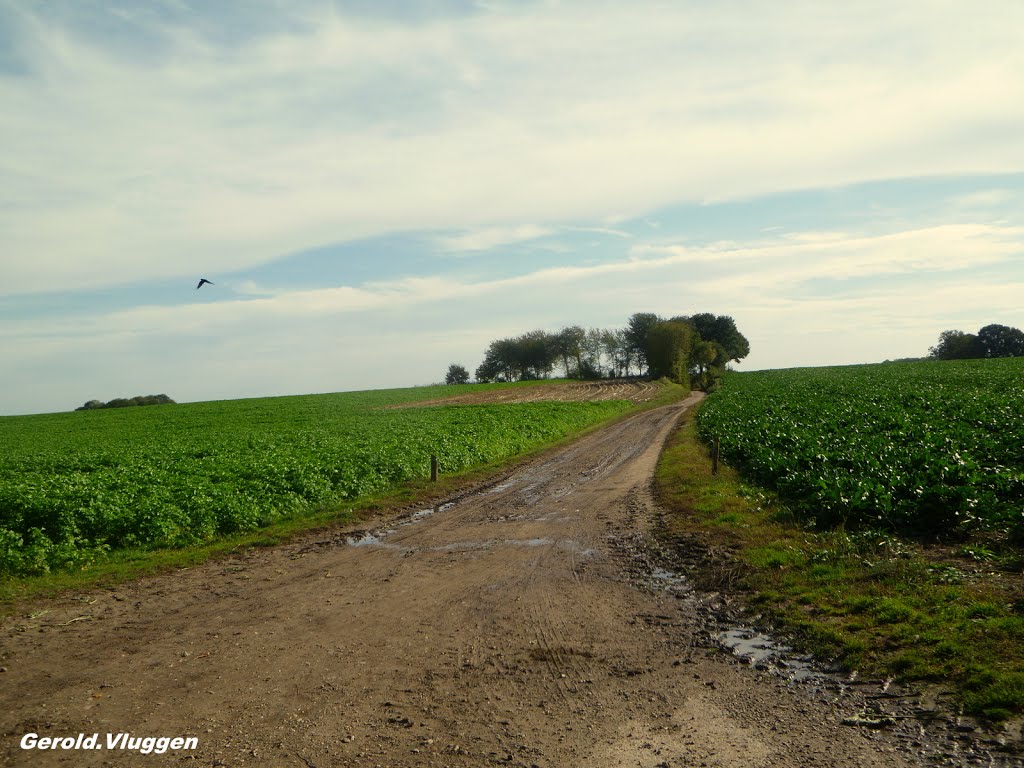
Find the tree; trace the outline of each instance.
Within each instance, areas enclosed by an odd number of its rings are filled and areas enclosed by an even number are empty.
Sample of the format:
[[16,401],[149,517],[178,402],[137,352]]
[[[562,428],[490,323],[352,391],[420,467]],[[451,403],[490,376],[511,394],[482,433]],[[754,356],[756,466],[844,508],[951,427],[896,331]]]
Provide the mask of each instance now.
[[710,341],[698,340],[693,344],[691,352],[690,363],[691,368],[694,368],[703,383],[705,374],[710,368],[718,357],[722,354],[720,348]]
[[690,323],[703,341],[717,344],[721,351],[719,358],[713,361],[714,366],[724,368],[729,361],[739,361],[748,355],[750,351],[749,341],[738,330],[732,317],[724,315],[719,316],[709,313],[700,313],[687,318],[683,317],[672,319],[677,321],[684,320]]
[[507,338],[493,341],[486,352],[484,360],[476,371],[476,379],[480,382],[503,381],[514,381],[517,368],[516,341]]
[[634,313],[629,320],[625,332],[626,340],[635,359],[641,370],[645,367],[650,368],[647,358],[647,336],[650,329],[663,320],[655,313]]
[[452,363],[449,367],[445,380],[446,384],[452,385],[457,384],[467,384],[470,378],[470,375],[467,369],[461,365]]
[[1024,333],[1020,329],[998,324],[990,324],[980,329],[976,336],[977,345],[983,356],[989,358],[1016,357],[1024,356]]
[[[554,336],[554,346],[556,354],[561,357],[567,378],[579,378],[583,363],[582,356],[587,332],[580,326],[570,326],[564,328]],[[571,364],[575,362],[575,368]]]
[[983,357],[985,353],[976,336],[957,330],[947,330],[940,334],[938,343],[928,351],[931,358],[942,360],[967,359]]
[[646,335],[647,340],[645,353],[651,375],[657,377],[664,376],[679,384],[689,384],[689,365],[693,346],[696,339],[696,334],[692,326],[687,323],[675,321],[658,322],[649,328]]
[[171,404],[175,404],[175,401],[165,394],[158,394],[156,395],[136,396],[129,398],[116,398],[105,403],[98,400],[92,400],[88,401],[82,406],[76,409],[77,411],[110,408],[117,408],[141,406]]
[[603,364],[602,355],[604,350],[603,339],[603,332],[595,327],[586,331],[584,337],[582,363],[579,372],[580,379],[599,379],[603,377]]
[[626,344],[624,330],[602,330],[601,341],[604,353],[609,362],[609,373],[611,377],[628,375],[628,371],[631,355]]
[[520,378],[539,379],[548,377],[553,369],[556,358],[556,346],[551,335],[542,330],[537,330],[526,333],[515,340],[516,348],[516,361]]

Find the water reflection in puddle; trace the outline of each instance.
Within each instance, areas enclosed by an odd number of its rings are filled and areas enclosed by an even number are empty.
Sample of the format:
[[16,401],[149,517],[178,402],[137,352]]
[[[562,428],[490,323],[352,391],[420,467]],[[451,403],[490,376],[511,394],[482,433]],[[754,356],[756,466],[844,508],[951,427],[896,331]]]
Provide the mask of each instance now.
[[356,536],[346,536],[345,542],[348,546],[357,547],[378,547],[392,549],[402,549],[397,545],[382,541],[381,536],[385,536],[394,531],[386,531],[379,534],[369,533],[369,532]]
[[735,656],[757,668],[774,672],[795,681],[802,681],[824,678],[826,674],[813,668],[810,658],[794,656],[791,648],[779,642],[770,636],[747,627],[738,627],[717,633],[717,641]]

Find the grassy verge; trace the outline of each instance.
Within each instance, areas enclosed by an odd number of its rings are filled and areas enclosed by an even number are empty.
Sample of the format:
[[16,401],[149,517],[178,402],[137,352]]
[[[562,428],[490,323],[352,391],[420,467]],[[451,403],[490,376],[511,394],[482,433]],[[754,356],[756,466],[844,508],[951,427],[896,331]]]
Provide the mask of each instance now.
[[0,578],[0,616],[15,612],[27,601],[56,596],[69,591],[96,588],[108,588],[135,578],[196,566],[212,558],[227,557],[250,549],[284,544],[301,534],[396,514],[415,506],[425,508],[499,475],[544,453],[554,450],[588,433],[646,410],[666,405],[686,397],[690,392],[674,384],[663,382],[660,393],[649,402],[552,442],[535,447],[524,453],[451,474],[442,474],[436,483],[423,479],[409,481],[387,491],[344,503],[339,503],[298,515],[253,532],[220,538],[205,544],[181,548],[139,549],[122,549],[113,551],[97,562],[72,570],[56,571],[36,576]]
[[747,483],[729,466],[712,476],[707,448],[699,441],[691,412],[667,443],[655,478],[660,501],[668,512],[663,535],[670,545],[721,553],[703,574],[710,588],[734,587],[799,647],[861,675],[935,684],[950,691],[965,713],[1000,720],[1024,713],[1024,588],[1021,581],[1022,554],[996,556],[980,544],[930,548],[874,531],[812,530],[799,524],[776,497]]

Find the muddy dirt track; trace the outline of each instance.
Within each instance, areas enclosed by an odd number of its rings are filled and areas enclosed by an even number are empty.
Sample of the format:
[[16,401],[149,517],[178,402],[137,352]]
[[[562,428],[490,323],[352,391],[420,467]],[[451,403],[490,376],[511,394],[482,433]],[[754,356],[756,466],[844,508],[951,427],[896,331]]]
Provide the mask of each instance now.
[[[457,501],[369,529],[319,532],[285,545],[118,587],[46,601],[4,622],[0,636],[0,765],[369,766],[641,766],[645,768],[688,766],[922,766],[878,731],[843,724],[851,704],[808,694],[807,688],[765,676],[695,642],[700,602],[663,588],[636,558],[654,515],[649,485],[661,445],[687,402],[641,413],[531,462]],[[199,738],[197,749],[153,755],[113,750],[22,750],[19,741],[30,731],[42,736],[117,735]]]

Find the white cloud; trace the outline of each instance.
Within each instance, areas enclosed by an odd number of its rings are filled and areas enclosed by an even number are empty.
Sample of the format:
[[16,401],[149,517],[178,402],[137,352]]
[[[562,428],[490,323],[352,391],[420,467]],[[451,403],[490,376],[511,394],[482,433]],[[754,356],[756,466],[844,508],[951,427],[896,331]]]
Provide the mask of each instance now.
[[955,196],[950,202],[953,208],[957,210],[963,210],[975,213],[979,210],[987,210],[1013,201],[1018,197],[1017,193],[1009,189],[998,188],[973,192],[968,194]]
[[453,252],[468,252],[485,251],[499,246],[542,238],[554,233],[554,229],[533,225],[522,225],[513,227],[494,227],[466,232],[458,235],[442,236],[436,238],[436,242],[442,250]]
[[700,247],[658,244],[638,244],[630,250],[635,260],[657,264],[720,264],[724,262],[734,262],[746,272],[721,279],[733,287],[748,283],[763,286],[819,277],[834,279],[932,271],[949,271],[997,263],[1024,252],[1024,227],[968,224],[962,225],[942,225],[872,236],[834,232],[808,232],[783,234],[781,238],[749,244],[726,242]]
[[968,3],[800,7],[799,14],[777,4],[620,6],[585,3],[497,6],[490,12],[415,25],[300,9],[303,25],[280,24],[287,31],[232,47],[216,45],[185,27],[160,29],[166,52],[135,62],[46,19],[46,10],[27,11],[33,76],[0,78],[3,206],[0,210],[0,292],[17,293],[238,269],[316,245],[396,230],[467,228],[463,248],[517,234],[515,222],[543,222],[535,227],[636,215],[684,200],[716,201],[792,189],[900,176],[1024,170],[1024,52],[1015,33],[1024,23],[1024,6],[1009,0],[988,5],[984,14]]

